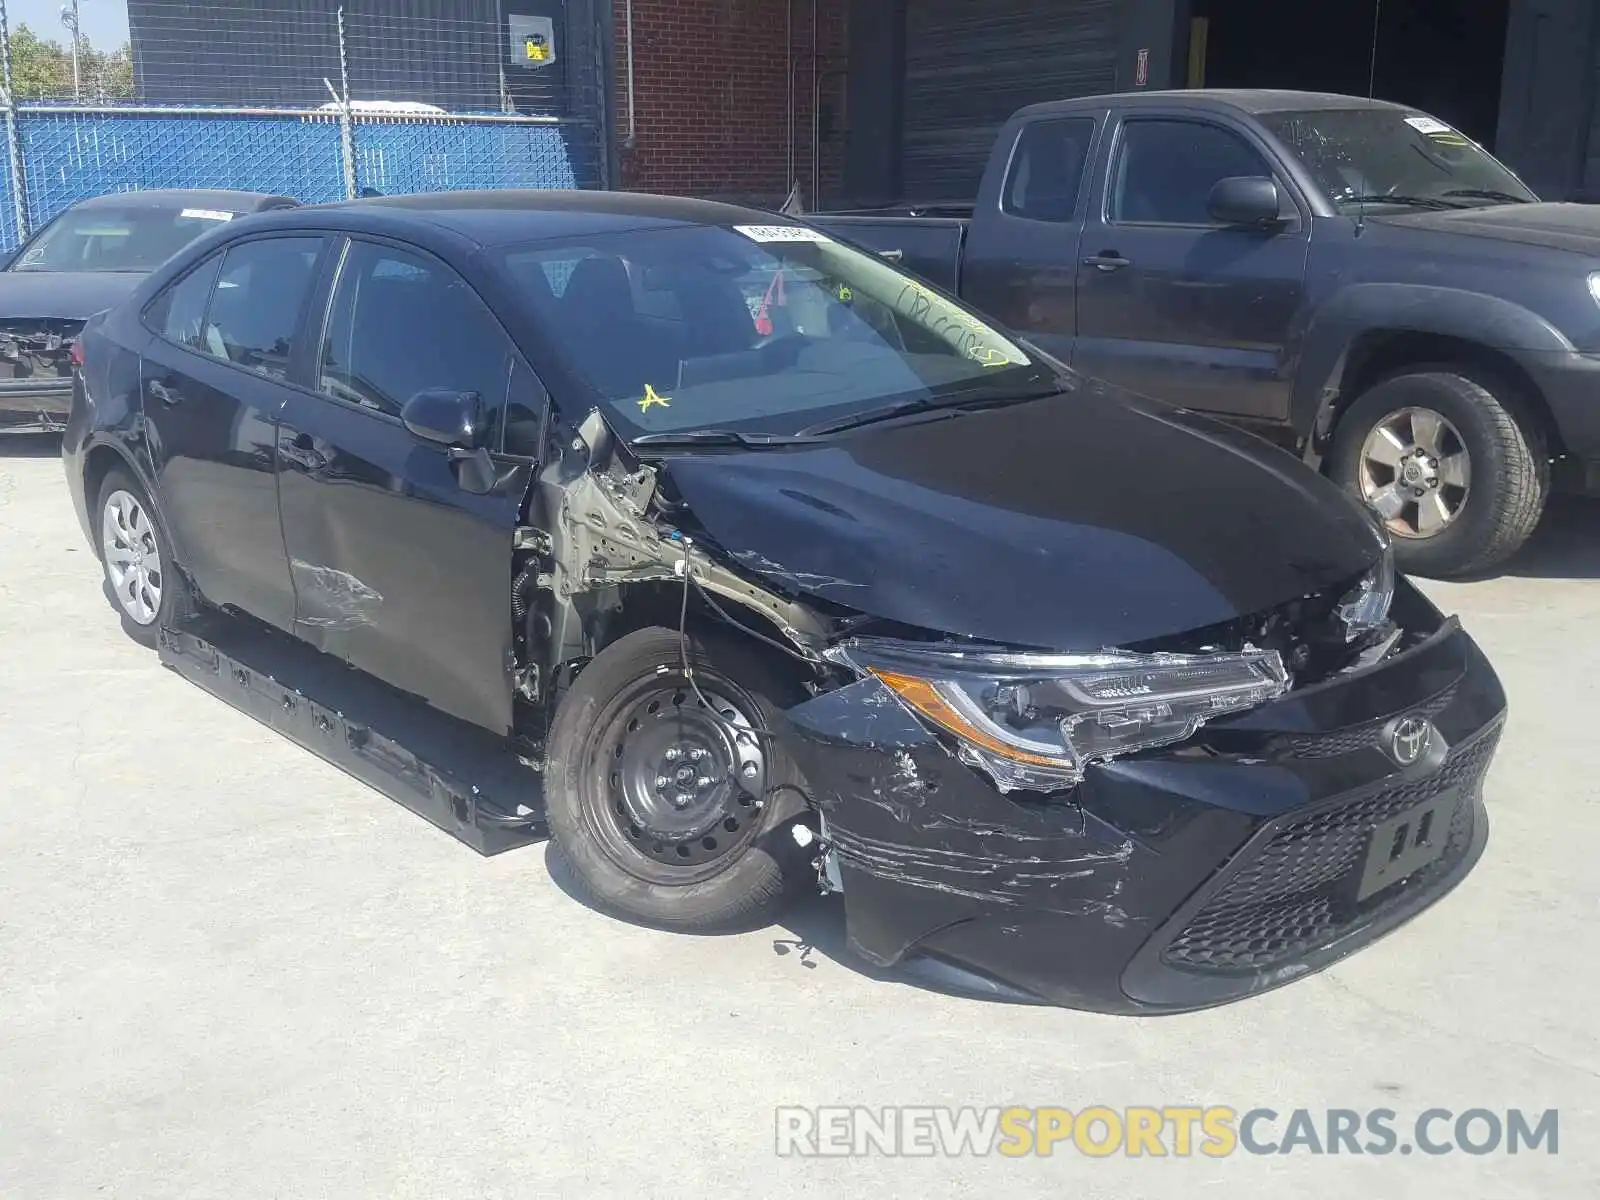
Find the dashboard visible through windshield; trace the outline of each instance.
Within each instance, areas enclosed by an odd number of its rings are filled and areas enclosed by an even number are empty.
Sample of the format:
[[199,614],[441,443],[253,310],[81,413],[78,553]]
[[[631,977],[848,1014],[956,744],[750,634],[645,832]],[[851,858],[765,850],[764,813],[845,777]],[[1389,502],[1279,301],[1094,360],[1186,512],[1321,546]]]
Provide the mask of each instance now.
[[1389,202],[1399,207],[1462,208],[1491,204],[1535,202],[1537,198],[1515,175],[1470,138],[1429,115],[1392,108],[1354,108],[1260,113],[1260,121],[1298,156],[1333,203],[1343,209]]
[[960,305],[879,259],[800,225],[737,225],[637,230],[540,243],[503,252],[500,265],[533,311],[550,329],[572,372],[589,384],[629,433],[662,433],[709,428],[789,432],[823,418],[893,403],[1005,393],[1034,394],[1055,376],[1008,337]]

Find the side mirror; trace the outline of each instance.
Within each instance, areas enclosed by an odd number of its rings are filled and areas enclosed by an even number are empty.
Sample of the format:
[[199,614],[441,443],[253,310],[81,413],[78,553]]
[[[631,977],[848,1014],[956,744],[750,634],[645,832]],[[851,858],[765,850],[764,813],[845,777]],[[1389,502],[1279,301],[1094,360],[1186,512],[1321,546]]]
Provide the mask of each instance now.
[[486,420],[481,397],[475,392],[462,392],[440,389],[431,389],[415,393],[402,407],[401,418],[407,430],[416,437],[454,449],[471,451],[479,448],[485,433]]
[[1208,196],[1208,213],[1215,220],[1225,225],[1259,227],[1274,225],[1282,221],[1280,191],[1275,181],[1267,177],[1231,177],[1218,180]]

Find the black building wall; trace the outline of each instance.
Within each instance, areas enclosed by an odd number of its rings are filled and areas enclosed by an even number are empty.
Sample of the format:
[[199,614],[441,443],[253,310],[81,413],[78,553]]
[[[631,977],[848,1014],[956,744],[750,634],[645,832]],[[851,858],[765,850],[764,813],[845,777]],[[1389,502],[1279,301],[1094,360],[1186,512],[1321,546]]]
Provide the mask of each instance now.
[[[355,100],[416,101],[455,111],[502,111],[503,91],[517,111],[586,116],[604,105],[601,71],[605,50],[599,10],[609,11],[603,0],[343,0],[350,95]],[[339,87],[340,61],[336,14],[341,0],[231,0],[227,6],[177,5],[167,0],[127,0],[137,95],[146,103],[313,107],[333,99],[324,79]],[[514,15],[548,16],[554,25],[556,54],[549,66],[520,63],[513,55],[507,18]]]

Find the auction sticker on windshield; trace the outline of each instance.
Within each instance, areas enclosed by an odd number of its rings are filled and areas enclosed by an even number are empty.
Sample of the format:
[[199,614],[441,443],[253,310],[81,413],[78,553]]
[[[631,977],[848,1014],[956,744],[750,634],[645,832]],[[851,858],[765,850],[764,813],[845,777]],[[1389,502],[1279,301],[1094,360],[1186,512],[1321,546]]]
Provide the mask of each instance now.
[[757,242],[804,242],[824,244],[831,244],[832,239],[815,230],[803,227],[775,225],[737,225],[733,227],[736,231]]
[[220,221],[230,221],[236,214],[228,211],[192,208],[184,208],[180,214],[180,218],[198,219]]

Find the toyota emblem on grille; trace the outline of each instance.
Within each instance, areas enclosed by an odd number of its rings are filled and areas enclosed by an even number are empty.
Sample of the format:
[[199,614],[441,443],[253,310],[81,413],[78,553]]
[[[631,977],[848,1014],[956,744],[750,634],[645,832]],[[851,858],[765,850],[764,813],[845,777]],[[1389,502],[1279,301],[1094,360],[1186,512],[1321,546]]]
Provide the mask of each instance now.
[[1408,767],[1418,761],[1427,750],[1432,739],[1433,728],[1428,720],[1418,717],[1404,717],[1396,723],[1390,735],[1390,751],[1397,764]]

